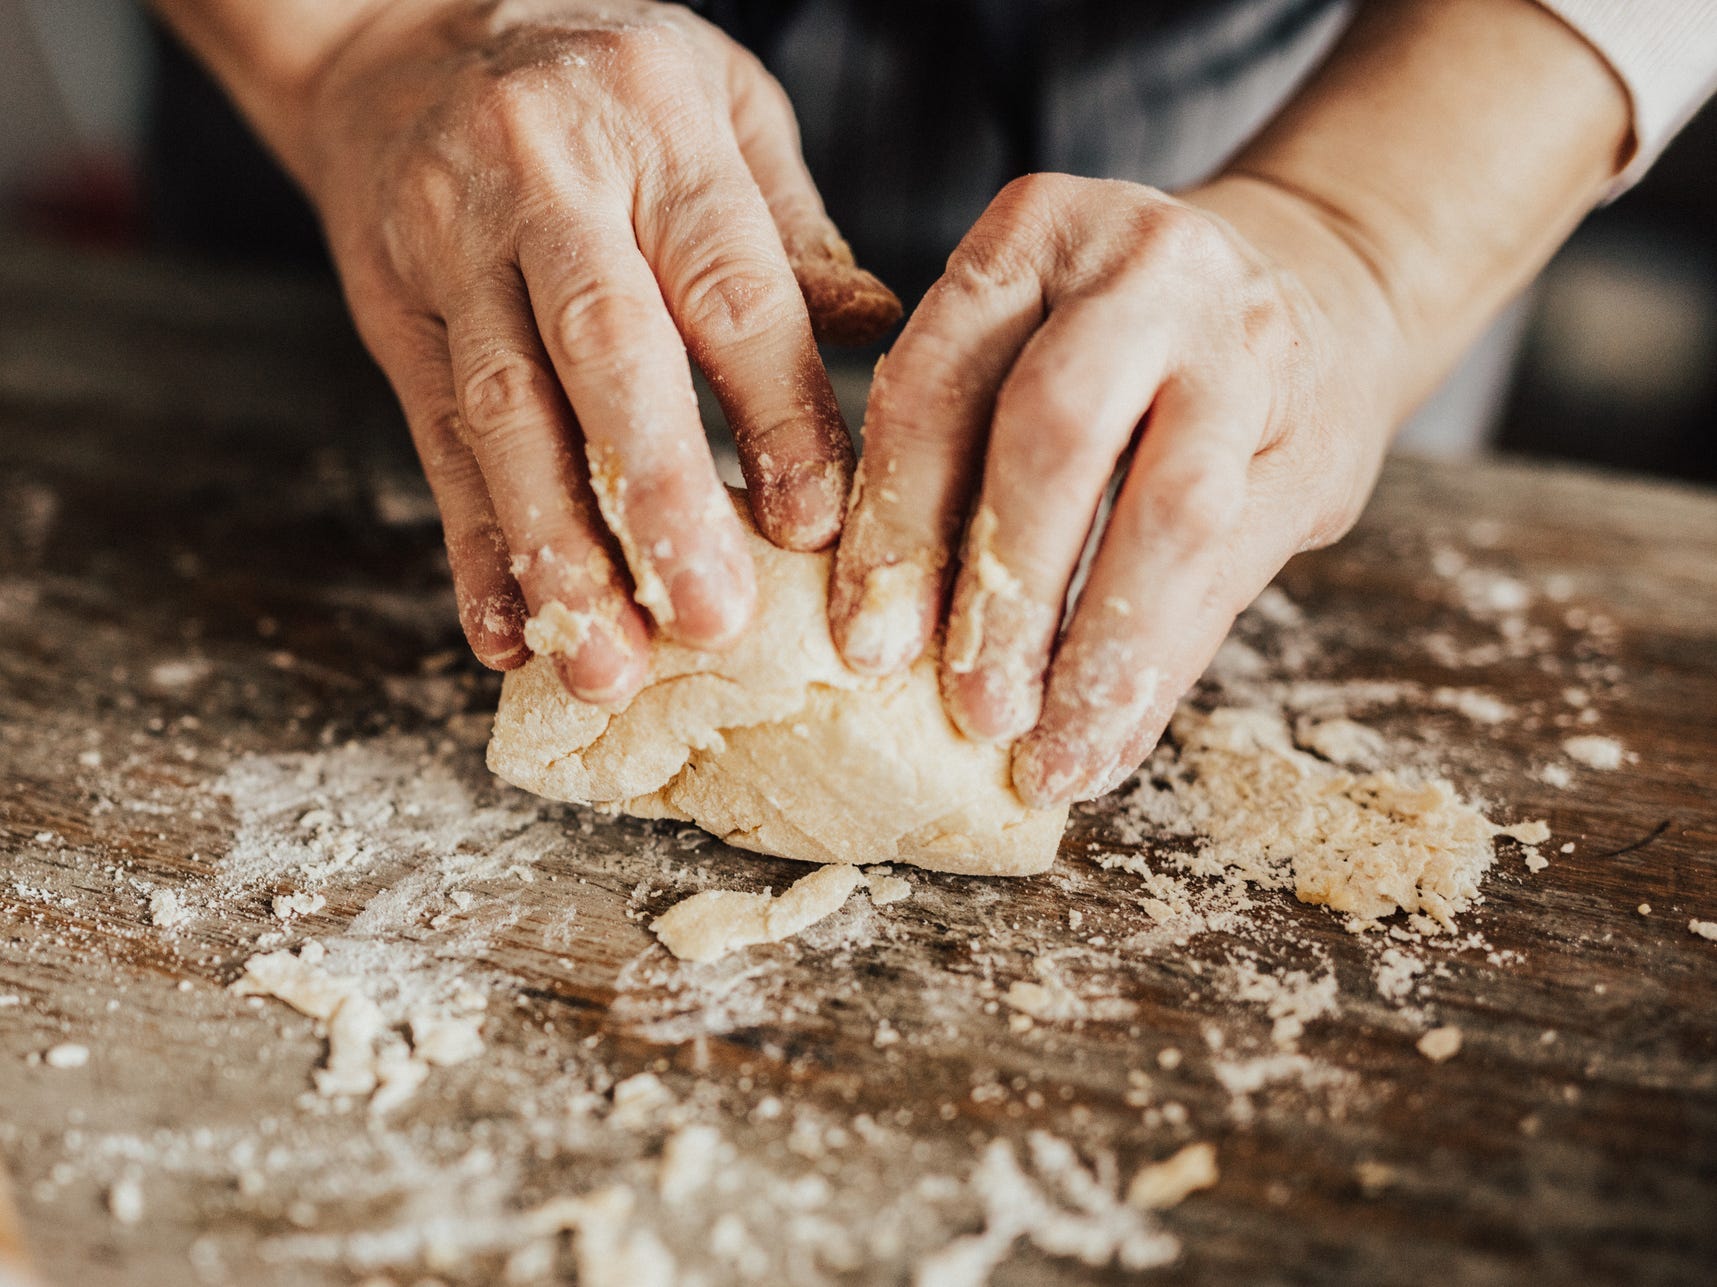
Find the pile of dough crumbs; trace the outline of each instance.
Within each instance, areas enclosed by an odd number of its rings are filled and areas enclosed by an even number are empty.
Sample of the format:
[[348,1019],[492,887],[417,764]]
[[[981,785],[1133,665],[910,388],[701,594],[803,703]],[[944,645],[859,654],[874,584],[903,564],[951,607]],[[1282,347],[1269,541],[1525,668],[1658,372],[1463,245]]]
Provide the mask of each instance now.
[[[753,865],[693,830],[604,819],[498,787],[479,766],[485,723],[438,672],[400,680],[389,696],[442,717],[443,733],[389,729],[303,753],[238,757],[211,783],[138,787],[113,749],[79,748],[77,759],[106,810],[231,815],[220,851],[169,883],[89,855],[136,903],[137,936],[176,959],[185,1030],[152,1029],[164,1046],[243,1047],[245,1062],[215,1067],[256,1086],[254,1113],[162,1128],[77,1122],[56,1136],[60,1160],[30,1191],[40,1205],[100,1196],[118,1227],[194,1213],[193,1277],[216,1284],[259,1262],[295,1282],[436,1283],[578,1281],[588,1287],[741,1282],[835,1283],[860,1275],[973,1287],[1020,1255],[1132,1272],[1173,1263],[1184,1248],[1163,1211],[1222,1183],[1223,1141],[1276,1114],[1342,1116],[1382,1094],[1317,1047],[1319,1023],[1360,1007],[1418,1060],[1460,1060],[1463,1034],[1428,998],[1432,980],[1515,961],[1464,924],[1499,851],[1529,873],[1544,868],[1542,823],[1496,824],[1437,771],[1451,744],[1382,731],[1383,717],[1461,721],[1476,734],[1516,715],[1483,690],[1311,676],[1330,644],[1275,590],[1246,618],[1146,769],[1120,794],[1085,810],[1109,844],[1089,844],[1079,818],[1052,874],[1062,921],[1009,920],[994,883],[878,869],[803,869],[790,889],[728,888]],[[1440,550],[1434,565],[1490,641],[1425,644],[1451,670],[1542,653],[1528,588]],[[1082,1052],[1082,1034],[1114,1027],[1127,1035],[1126,1111],[1150,1145],[1116,1153],[1113,1123],[1044,1069]],[[1600,659],[1565,689],[1566,756],[1535,768],[1551,787],[1626,763],[1626,747],[1595,732],[1601,693],[1619,679]],[[829,1030],[861,1023],[868,1073],[882,1088],[816,1096],[795,1087],[795,1035]],[[135,1040],[130,993],[161,985],[155,975],[97,999],[41,1057],[60,1076],[100,1069],[107,1038]],[[557,989],[567,975],[603,976],[579,955],[599,919],[605,943],[632,924],[636,952],[613,969],[601,1019]],[[934,1115],[961,1128],[924,1134],[887,1091],[904,1050],[959,1079],[930,1092]],[[1123,980],[1142,969],[1172,976],[1192,1020],[1173,1033],[1145,1023]],[[1360,935],[1340,947],[1363,964],[1363,984],[1283,893],[1326,904]],[[858,967],[915,981],[911,1010],[880,1011]],[[1029,1074],[959,1044],[975,1028],[1034,1053]],[[76,911],[82,896],[73,884],[15,889],[31,905]],[[75,917],[26,950],[77,954]],[[1391,1183],[1388,1164],[1362,1159],[1355,1179],[1368,1194]],[[0,1148],[12,1153],[31,1127],[0,1127]]]

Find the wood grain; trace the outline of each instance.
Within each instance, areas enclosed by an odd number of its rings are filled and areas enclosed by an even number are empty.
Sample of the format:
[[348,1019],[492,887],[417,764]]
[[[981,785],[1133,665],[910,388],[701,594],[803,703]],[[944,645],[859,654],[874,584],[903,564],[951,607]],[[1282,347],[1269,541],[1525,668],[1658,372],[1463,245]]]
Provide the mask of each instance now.
[[[1222,1181],[1163,1218],[1185,1245],[1171,1279],[1204,1282],[1709,1282],[1717,1268],[1717,946],[1687,932],[1689,918],[1717,919],[1717,496],[1518,462],[1462,468],[1398,461],[1357,532],[1337,549],[1296,561],[1279,582],[1309,621],[1304,678],[1473,688],[1505,701],[1516,716],[1489,726],[1423,702],[1376,713],[1498,816],[1548,819],[1550,868],[1532,877],[1507,848],[1468,927],[1485,940],[1424,946],[1431,965],[1409,1012],[1376,991],[1381,938],[1351,936],[1323,910],[1260,894],[1247,931],[1201,933],[1178,947],[1115,948],[1151,926],[1138,880],[1092,862],[1100,854],[1171,853],[1112,800],[1078,810],[1054,872],[1010,883],[913,874],[913,898],[722,967],[737,1009],[719,1022],[642,926],[683,892],[675,872],[702,864],[734,887],[784,886],[794,865],[735,854],[668,828],[544,808],[531,879],[476,884],[494,918],[467,964],[512,982],[490,1012],[491,1059],[447,1071],[408,1112],[412,1146],[447,1167],[496,1141],[579,1060],[620,1076],[647,1068],[719,1106],[742,1153],[780,1155],[786,1127],[755,1112],[760,1101],[896,1123],[927,1165],[961,1173],[978,1139],[1046,1129],[1128,1170],[1197,1137],[1218,1143]],[[277,1258],[295,1230],[363,1231],[391,1218],[381,1201],[335,1203],[289,1162],[259,1195],[236,1188],[227,1143],[288,1120],[328,1158],[358,1122],[301,1103],[321,1046],[308,1023],[224,991],[275,921],[266,889],[248,888],[177,935],[150,924],[143,888],[214,889],[245,807],[214,788],[233,767],[348,746],[405,748],[481,807],[532,809],[483,774],[478,748],[497,686],[462,656],[436,529],[390,402],[325,288],[155,264],[85,262],[12,246],[0,264],[0,997],[0,1128],[32,1241],[52,1281],[83,1284],[203,1281],[359,1282],[362,1267]],[[1328,969],[1341,988],[1337,1012],[1312,1022],[1296,1050],[1338,1083],[1282,1078],[1240,1098],[1219,1076],[1224,1059],[1274,1057],[1269,1016],[1211,983],[1240,953],[1266,970]],[[1433,566],[1449,550],[1535,588],[1527,622],[1543,637],[1519,654],[1452,669],[1424,640],[1472,652],[1502,638]],[[519,1195],[583,1192],[660,1141],[507,1154]],[[1012,1026],[997,998],[1047,956],[1081,994],[1122,1003],[1117,1015]],[[1579,725],[1572,686],[1637,759],[1559,790],[1539,775]],[[412,869],[390,858],[345,884],[302,928],[333,937]],[[1124,1280],[1021,1246],[997,1282]],[[886,1190],[889,1162],[841,1155],[831,1210]],[[129,1166],[145,1175],[150,1219],[121,1227],[104,1196]],[[903,1282],[915,1245],[869,1255],[844,1280]],[[1462,1055],[1434,1066],[1412,1044],[1433,1021],[1463,1029]],[[40,1053],[73,1038],[93,1052],[87,1070],[48,1069]],[[436,1268],[447,1282],[494,1281],[496,1261]],[[424,951],[459,960],[456,940],[423,928]],[[1140,1108],[1138,1071],[1174,1121]]]

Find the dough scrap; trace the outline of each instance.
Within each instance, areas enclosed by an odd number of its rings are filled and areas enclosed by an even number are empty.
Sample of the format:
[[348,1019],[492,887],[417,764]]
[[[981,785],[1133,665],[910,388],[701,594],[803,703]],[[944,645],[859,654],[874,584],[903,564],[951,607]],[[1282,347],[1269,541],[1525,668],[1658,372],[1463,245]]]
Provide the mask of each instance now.
[[728,890],[708,890],[681,901],[653,921],[650,928],[675,957],[694,962],[711,962],[731,951],[753,945],[780,941],[796,934],[839,909],[865,877],[856,866],[831,863],[801,878],[779,896]]
[[948,720],[941,705],[933,649],[903,672],[880,678],[850,672],[835,650],[825,619],[830,554],[781,551],[751,530],[747,544],[756,566],[759,605],[753,627],[725,652],[706,652],[658,640],[646,686],[624,706],[607,709],[571,698],[542,657],[507,675],[488,753],[489,768],[508,782],[538,794],[633,816],[694,822],[738,847],[808,862],[858,864],[899,862],[961,874],[1020,875],[1044,871],[1054,860],[1068,809],[1032,810],[1010,786],[1010,746],[967,741]]

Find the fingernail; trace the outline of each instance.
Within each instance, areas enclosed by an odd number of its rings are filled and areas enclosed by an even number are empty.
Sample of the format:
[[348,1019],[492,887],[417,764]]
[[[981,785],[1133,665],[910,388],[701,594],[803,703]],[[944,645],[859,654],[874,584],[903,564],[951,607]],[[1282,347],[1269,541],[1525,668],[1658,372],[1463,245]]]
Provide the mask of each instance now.
[[604,706],[621,704],[633,696],[642,683],[645,671],[645,658],[617,644],[605,630],[592,631],[591,639],[572,657],[555,657],[557,669],[569,691],[578,699],[590,704]]
[[758,518],[771,540],[784,548],[800,551],[814,551],[826,548],[839,536],[844,518],[846,497],[851,480],[850,471],[842,461],[825,461],[819,464],[801,465],[787,471],[760,491]]
[[860,673],[881,675],[901,670],[915,660],[924,649],[924,604],[927,592],[927,571],[917,563],[904,562],[873,568],[864,578],[856,611],[847,619],[837,642],[848,665]]
[[626,640],[624,626],[589,610],[574,610],[557,601],[551,601],[525,622],[524,639],[533,653],[553,658],[565,688],[581,701],[602,705],[616,703],[630,696],[642,682],[647,664],[647,639]]
[[530,649],[521,642],[515,642],[510,646],[500,644],[472,649],[480,663],[490,669],[503,672],[519,668],[529,660],[532,655]]
[[1080,794],[1077,798],[1080,803],[1098,799],[1117,790],[1131,778],[1137,769],[1137,765],[1130,765],[1124,762],[1108,775],[1096,789]]
[[1016,791],[1029,807],[1046,808],[1070,802],[1087,776],[1074,749],[1057,739],[1037,738],[1020,743],[1013,757],[1013,779]]
[[957,728],[969,739],[982,742],[1011,740],[1022,735],[1035,725],[1041,710],[1042,684],[1011,675],[995,667],[981,665],[963,675],[944,670],[943,687],[950,715]]

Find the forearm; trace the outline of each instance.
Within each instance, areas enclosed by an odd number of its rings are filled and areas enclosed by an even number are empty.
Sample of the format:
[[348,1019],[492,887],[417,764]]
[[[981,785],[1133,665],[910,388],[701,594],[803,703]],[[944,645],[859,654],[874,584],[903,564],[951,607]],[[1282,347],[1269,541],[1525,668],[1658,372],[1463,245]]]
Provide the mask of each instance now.
[[1495,312],[1539,270],[1624,164],[1630,120],[1626,93],[1603,59],[1581,37],[1531,0],[1381,0],[1364,8],[1325,66],[1219,178],[1187,198],[1226,217],[1262,249],[1301,273],[1348,329],[1378,378],[1376,416],[1392,426],[1428,393]]
[[353,33],[389,0],[232,0],[150,0],[154,9],[210,70],[280,159],[302,179],[302,147],[298,134],[305,100],[316,73]]

